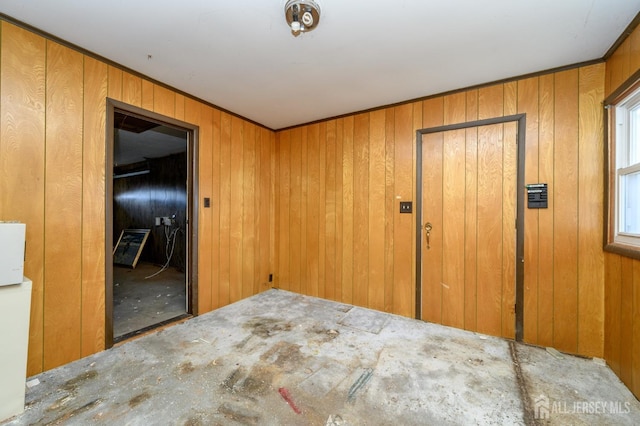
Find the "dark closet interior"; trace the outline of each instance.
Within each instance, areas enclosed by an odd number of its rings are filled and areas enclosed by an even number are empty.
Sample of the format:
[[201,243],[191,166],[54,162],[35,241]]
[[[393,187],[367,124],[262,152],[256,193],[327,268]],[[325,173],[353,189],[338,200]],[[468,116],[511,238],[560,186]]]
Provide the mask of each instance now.
[[189,168],[188,155],[188,131],[122,112],[115,111],[114,116],[113,221],[113,241],[115,250],[121,237],[135,232],[147,235],[133,263],[113,262],[113,335],[116,342],[188,315],[188,230],[187,226],[189,194],[188,185]]

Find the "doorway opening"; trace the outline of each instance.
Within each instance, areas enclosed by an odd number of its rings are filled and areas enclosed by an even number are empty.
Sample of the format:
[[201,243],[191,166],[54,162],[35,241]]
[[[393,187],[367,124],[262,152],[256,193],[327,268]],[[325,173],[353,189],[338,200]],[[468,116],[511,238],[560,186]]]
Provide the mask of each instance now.
[[516,115],[417,130],[416,277],[416,317],[427,321],[521,341],[523,337],[524,279],[524,200],[525,114]]
[[195,129],[184,123],[113,101],[108,102],[108,120],[107,177],[107,221],[106,238],[107,242],[106,305],[107,314],[106,333],[107,347],[149,330],[190,316],[193,312],[194,301],[193,264],[193,201]]

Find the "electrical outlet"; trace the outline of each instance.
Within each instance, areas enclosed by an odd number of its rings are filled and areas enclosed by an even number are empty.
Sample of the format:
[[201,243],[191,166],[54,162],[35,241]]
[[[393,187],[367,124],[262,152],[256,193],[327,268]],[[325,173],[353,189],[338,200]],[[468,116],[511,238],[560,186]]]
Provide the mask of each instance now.
[[172,225],[172,219],[169,217],[162,217],[161,219],[161,223],[166,226],[168,226]]
[[410,201],[401,201],[400,204],[400,213],[412,213],[412,202]]

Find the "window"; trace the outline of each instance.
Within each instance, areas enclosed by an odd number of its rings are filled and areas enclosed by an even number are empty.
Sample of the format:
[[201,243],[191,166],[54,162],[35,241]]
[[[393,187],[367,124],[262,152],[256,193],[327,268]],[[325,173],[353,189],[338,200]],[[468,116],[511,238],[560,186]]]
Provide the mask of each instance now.
[[607,248],[625,254],[630,254],[634,257],[640,256],[640,82],[617,97],[609,106],[609,168],[608,227]]

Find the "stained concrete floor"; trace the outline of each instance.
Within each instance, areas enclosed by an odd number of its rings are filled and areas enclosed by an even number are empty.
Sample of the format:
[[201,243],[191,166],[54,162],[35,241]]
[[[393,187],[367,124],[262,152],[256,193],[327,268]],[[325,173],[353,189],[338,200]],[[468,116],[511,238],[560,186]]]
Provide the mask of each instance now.
[[186,313],[186,288],[185,273],[170,267],[154,277],[146,279],[144,278],[159,271],[160,267],[149,263],[141,262],[134,268],[114,266],[113,273],[113,317],[114,339],[171,319]]
[[[491,337],[278,290],[270,290],[218,310],[125,343],[117,347],[36,376],[40,383],[28,389],[26,412],[5,424],[12,425],[34,424],[221,425],[372,425],[515,424],[640,424],[640,404],[603,362],[569,356],[556,357],[545,350]],[[535,419],[547,415],[548,419]]]

